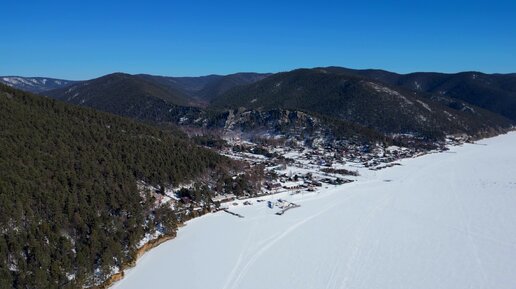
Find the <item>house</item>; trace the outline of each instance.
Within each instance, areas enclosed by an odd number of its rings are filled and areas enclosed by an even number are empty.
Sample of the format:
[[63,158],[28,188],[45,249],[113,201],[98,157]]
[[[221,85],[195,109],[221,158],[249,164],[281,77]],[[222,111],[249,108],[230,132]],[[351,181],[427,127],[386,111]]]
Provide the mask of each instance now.
[[268,190],[277,190],[281,188],[281,184],[279,183],[271,183],[267,182],[265,185],[265,188]]
[[289,185],[284,185],[283,188],[289,190],[297,190],[302,188],[301,185],[297,184],[287,184]]

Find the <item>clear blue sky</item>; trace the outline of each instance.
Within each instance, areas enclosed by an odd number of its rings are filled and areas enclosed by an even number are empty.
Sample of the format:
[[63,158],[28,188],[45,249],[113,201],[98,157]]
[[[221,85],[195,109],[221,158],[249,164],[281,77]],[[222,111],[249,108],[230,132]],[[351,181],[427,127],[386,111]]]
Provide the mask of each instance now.
[[477,70],[485,72],[516,72],[516,1],[455,1],[451,0],[403,1],[203,1],[138,1],[14,1],[2,0],[1,7],[0,75],[44,76],[71,79],[86,79],[117,71],[182,76],[189,75],[224,74],[242,71],[272,72],[289,70],[293,68],[336,65],[354,68],[380,68],[403,73],[417,71],[432,71],[453,72],[467,70]]

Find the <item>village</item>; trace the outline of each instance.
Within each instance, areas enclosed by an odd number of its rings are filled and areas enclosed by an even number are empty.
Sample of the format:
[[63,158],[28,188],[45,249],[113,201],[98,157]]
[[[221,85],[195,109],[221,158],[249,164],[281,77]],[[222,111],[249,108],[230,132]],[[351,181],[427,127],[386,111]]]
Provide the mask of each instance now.
[[[264,177],[261,181],[260,191],[254,192],[245,192],[240,195],[233,193],[226,193],[222,194],[212,189],[208,199],[196,200],[184,193],[192,189],[194,184],[184,184],[174,187],[154,187],[143,182],[137,183],[143,198],[150,196],[154,201],[154,208],[166,206],[172,209],[180,223],[208,213],[225,213],[238,218],[245,218],[237,209],[241,207],[265,204],[271,214],[281,216],[293,209],[301,207],[301,205],[285,199],[285,196],[293,197],[308,194],[318,194],[331,187],[335,187],[357,181],[360,172],[376,171],[395,166],[400,166],[400,159],[413,158],[426,154],[446,151],[451,146],[459,146],[470,141],[468,137],[458,136],[449,136],[444,143],[440,143],[432,150],[411,148],[395,146],[369,145],[359,145],[347,142],[330,143],[322,141],[315,141],[308,145],[301,141],[278,141],[274,139],[245,139],[237,136],[225,139],[226,145],[217,152],[232,159],[241,161],[247,164],[252,168],[257,167],[264,170]],[[165,234],[159,227],[152,233],[147,233],[140,242],[140,246]],[[239,177],[235,175],[233,179]]]
[[[286,141],[273,141],[276,139],[257,139],[253,141],[236,136],[225,140],[229,145],[219,153],[234,159],[245,161],[252,166],[263,165],[266,172],[264,184],[260,192],[253,196],[217,195],[212,199],[215,203],[229,204],[237,199],[242,200],[287,192],[291,195],[303,193],[316,192],[329,186],[338,186],[355,181],[359,174],[358,169],[368,169],[374,171],[400,165],[397,161],[402,159],[415,157],[429,153],[445,151],[447,146],[459,145],[469,140],[465,136],[448,137],[444,143],[438,144],[434,150],[427,150],[395,146],[384,147],[379,144],[373,145],[360,145],[347,142],[337,142],[329,143],[322,140],[312,141],[309,147],[305,142],[292,140]],[[250,205],[248,201],[243,205]]]
[[400,165],[399,160],[418,156],[429,153],[446,150],[446,146],[453,145],[460,145],[468,140],[458,137],[450,137],[435,150],[426,150],[395,146],[385,147],[379,144],[373,145],[361,145],[345,142],[338,142],[330,143],[322,141],[313,141],[309,146],[304,142],[291,139],[287,141],[273,138],[247,139],[236,136],[225,139],[227,145],[220,149],[219,153],[232,159],[247,163],[251,167],[261,166],[265,173],[261,188],[258,192],[245,192],[240,195],[229,193],[222,194],[215,191],[211,195],[210,199],[196,200],[181,195],[181,190],[190,186],[188,185],[166,189],[149,188],[156,200],[156,206],[167,203],[181,215],[200,215],[207,212],[215,212],[222,211],[241,218],[245,217],[231,211],[231,207],[252,205],[264,201],[262,197],[270,197],[267,206],[271,209],[275,208],[278,216],[291,209],[299,207],[298,204],[288,202],[279,198],[271,200],[271,196],[283,194],[294,195],[298,194],[317,193],[331,186],[339,186],[356,181],[360,170],[368,170],[375,171]]

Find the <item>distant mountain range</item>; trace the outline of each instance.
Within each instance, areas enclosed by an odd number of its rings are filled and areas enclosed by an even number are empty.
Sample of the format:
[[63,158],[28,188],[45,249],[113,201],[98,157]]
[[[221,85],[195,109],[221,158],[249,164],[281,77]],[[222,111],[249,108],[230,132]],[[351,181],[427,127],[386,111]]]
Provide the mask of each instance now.
[[263,78],[267,75],[241,73],[225,76],[214,75],[202,77],[167,77],[147,75],[133,75],[121,73],[114,73],[94,79],[75,83],[71,85],[41,93],[47,96],[74,104],[88,106],[96,109],[146,121],[162,123],[162,122],[175,123],[190,121],[203,117],[206,113],[205,109],[211,100],[234,86],[246,84]]
[[221,95],[232,88],[238,86],[249,84],[264,79],[271,74],[249,73],[234,73],[236,74],[224,75],[212,75],[197,77],[171,77],[147,75],[144,74],[136,76],[142,77],[155,82],[178,92],[191,98],[194,98],[202,103],[206,103]]
[[[77,83],[64,87],[44,92],[45,95],[71,103],[88,106],[98,109],[118,114],[126,114],[133,117],[137,116],[146,108],[156,109],[164,104],[169,104],[185,106],[193,106],[198,105],[197,100],[186,95],[181,91],[171,86],[164,85],[147,77],[132,75],[121,73],[114,73],[94,79]],[[136,110],[135,114],[131,113]]]
[[[215,75],[196,77],[170,77],[141,74],[135,75],[116,73],[87,81],[63,83],[60,87],[39,92],[44,95],[64,101],[142,120],[160,123],[164,122],[209,128],[227,129],[230,122],[240,124],[233,130],[254,129],[265,129],[256,124],[267,123],[268,129],[279,126],[280,118],[273,123],[255,118],[276,116],[279,109],[280,114],[299,111],[317,119],[357,126],[390,136],[397,135],[410,135],[440,140],[447,134],[466,134],[474,136],[493,135],[511,128],[516,120],[516,74],[485,74],[477,72],[467,72],[454,74],[426,73],[399,74],[381,70],[356,70],[338,67],[323,68],[301,69],[274,74],[240,73],[223,76]],[[22,89],[24,81],[12,82],[8,85]],[[299,122],[296,127],[304,127]],[[243,111],[251,112],[244,116]]]
[[336,68],[316,68],[314,69],[300,69],[288,72],[276,74],[256,83],[244,86],[236,87],[213,101],[212,105],[216,107],[243,107],[247,109],[269,110],[277,108],[296,109],[320,114],[354,123],[388,133],[418,134],[428,136],[441,136],[445,134],[463,132],[470,134],[504,127],[509,125],[510,121],[496,113],[476,106],[457,98],[441,95],[437,98],[430,93],[414,90],[404,86],[398,86]]
[[[0,82],[15,88],[34,93],[47,94],[46,91],[57,90],[51,94],[62,96],[71,100],[75,98],[77,88],[85,86],[79,90],[83,92],[91,89],[95,87],[88,97],[96,97],[98,93],[110,95],[124,93],[132,89],[136,88],[137,91],[131,93],[137,95],[145,94],[156,95],[158,98],[166,100],[176,104],[187,105],[199,105],[206,104],[214,98],[219,96],[235,86],[243,85],[255,82],[261,80],[271,74],[249,73],[238,73],[227,75],[212,75],[196,77],[175,77],[159,76],[144,74],[133,75],[122,73],[114,73],[94,79],[83,81],[74,81],[41,77],[0,76]],[[75,93],[67,92],[69,90],[58,90],[69,86]],[[87,98],[83,98],[86,102]]]
[[431,93],[436,99],[440,96],[445,96],[465,101],[472,104],[492,111],[498,113],[511,119],[516,121],[516,74],[487,74],[479,72],[463,72],[454,74],[436,73],[426,73],[422,72],[406,74],[398,74],[382,70],[355,70],[337,67],[328,67],[327,70],[337,73],[350,74],[369,78],[389,84],[406,88],[415,91]]
[[0,82],[12,87],[23,90],[29,92],[35,93],[39,93],[54,89],[60,88],[66,86],[76,83],[76,81],[41,77],[30,77],[8,76],[0,76]]

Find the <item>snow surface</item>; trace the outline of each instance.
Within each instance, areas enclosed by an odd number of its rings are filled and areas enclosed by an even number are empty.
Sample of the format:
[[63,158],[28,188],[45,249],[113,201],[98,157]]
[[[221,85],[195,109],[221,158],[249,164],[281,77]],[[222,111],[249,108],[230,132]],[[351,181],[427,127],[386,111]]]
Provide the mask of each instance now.
[[379,171],[361,171],[362,175],[357,182],[324,190],[319,193],[273,196],[261,199],[286,199],[302,206],[290,210],[281,216],[275,215],[265,202],[252,201],[252,206],[230,206],[230,210],[244,216],[240,219],[224,212],[207,215],[193,220],[180,230],[177,238],[164,244],[144,255],[122,281],[114,285],[115,289],[152,288],[210,288],[231,289],[276,288],[280,289],[329,288],[396,288],[451,288],[516,288],[516,149],[516,132],[471,144],[452,148],[449,152],[431,154],[401,161],[402,165]]

